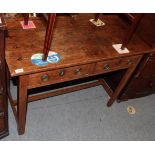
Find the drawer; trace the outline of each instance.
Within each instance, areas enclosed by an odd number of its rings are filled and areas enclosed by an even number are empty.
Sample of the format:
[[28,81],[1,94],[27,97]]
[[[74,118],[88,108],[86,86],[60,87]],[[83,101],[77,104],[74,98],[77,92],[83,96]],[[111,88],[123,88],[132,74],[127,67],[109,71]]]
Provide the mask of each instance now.
[[56,70],[48,71],[39,73],[31,74],[29,76],[29,81],[28,88],[33,88],[41,86],[43,86],[51,84],[58,83],[71,80],[80,78],[85,77],[86,77],[92,74],[94,68],[94,64],[88,64],[86,65],[82,65],[74,67],[65,68]]
[[123,69],[128,68],[131,64],[132,66],[132,63],[136,62],[137,58],[139,58],[139,56],[133,56],[135,57],[120,58],[112,60],[100,62],[97,63],[95,69],[95,73],[104,73],[117,70],[119,69]]

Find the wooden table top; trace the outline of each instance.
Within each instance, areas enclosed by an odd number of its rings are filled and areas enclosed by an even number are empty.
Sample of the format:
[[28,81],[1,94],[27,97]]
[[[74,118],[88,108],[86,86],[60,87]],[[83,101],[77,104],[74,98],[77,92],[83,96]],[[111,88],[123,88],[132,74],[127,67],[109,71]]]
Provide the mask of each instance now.
[[[56,52],[60,54],[61,60],[57,63],[53,64],[49,64],[43,67],[35,66],[31,61],[31,56],[36,53],[42,53],[43,46],[45,35],[45,31],[46,27],[44,22],[39,18],[32,18],[32,19],[36,26],[36,29],[23,30],[20,24],[21,18],[17,18],[11,19],[6,20],[9,34],[9,36],[6,40],[6,59],[9,69],[11,76],[15,76],[32,73],[50,70],[83,64],[104,60],[113,59],[118,57],[131,56],[144,53],[148,53],[151,49],[145,42],[135,35],[130,42],[127,47],[131,52],[127,54],[118,54],[112,46],[112,44],[117,44],[121,43],[125,33],[127,29],[127,25],[121,18],[116,15],[103,15],[100,17],[107,25],[100,27],[95,26],[88,20],[94,17],[93,14],[80,14],[74,19],[69,16],[57,16],[55,26],[52,45],[51,46],[51,50]],[[15,73],[15,69],[20,69],[23,68],[24,72],[20,73]]]

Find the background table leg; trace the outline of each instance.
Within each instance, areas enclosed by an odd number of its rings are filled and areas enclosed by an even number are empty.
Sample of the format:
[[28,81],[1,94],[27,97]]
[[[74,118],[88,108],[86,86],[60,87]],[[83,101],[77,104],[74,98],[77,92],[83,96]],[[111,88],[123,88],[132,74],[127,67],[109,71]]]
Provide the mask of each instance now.
[[18,87],[18,91],[17,106],[17,110],[18,126],[18,131],[20,135],[23,134],[24,134],[25,130],[26,119],[27,107],[27,91],[28,77],[26,76],[19,76]]
[[121,92],[127,83],[129,79],[139,63],[142,57],[142,56],[136,61],[138,62],[136,62],[130,66],[127,70],[125,74],[122,78],[120,82],[112,95],[107,104],[108,107],[110,107],[118,97]]

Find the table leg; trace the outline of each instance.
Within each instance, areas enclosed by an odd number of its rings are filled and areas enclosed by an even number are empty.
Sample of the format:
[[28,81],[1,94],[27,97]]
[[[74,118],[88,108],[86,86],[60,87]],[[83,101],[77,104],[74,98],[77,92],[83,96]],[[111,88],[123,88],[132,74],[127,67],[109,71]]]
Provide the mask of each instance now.
[[124,40],[123,40],[121,49],[124,49],[127,45],[128,43],[131,39],[134,33],[134,32],[136,29],[143,16],[143,14],[141,13],[139,13],[132,22],[131,26],[129,27],[128,31],[125,36]]
[[135,70],[140,61],[142,57],[143,56],[139,57],[139,59],[135,63],[131,65],[132,66],[128,68],[125,74],[121,80],[117,87],[113,93],[107,104],[108,107],[110,107],[118,97],[121,92],[127,83],[132,74]]
[[43,55],[43,60],[44,62],[47,58],[50,48],[51,45],[53,32],[54,26],[56,15],[56,13],[51,13],[50,15],[49,13],[47,28],[46,27],[46,32],[44,44],[43,51],[44,57]]
[[[6,72],[7,86],[7,92],[8,98],[10,102],[11,107],[16,120],[17,122],[17,113],[16,109],[14,105],[15,101],[13,99],[11,95],[10,86],[10,75],[8,67],[6,67]],[[7,66],[7,65],[6,64],[6,66]]]
[[17,103],[17,110],[18,126],[18,133],[21,134],[19,135],[24,134],[25,130],[26,119],[27,107],[27,91],[28,77],[26,76],[19,76],[18,86],[18,90],[17,94],[18,92]]
[[99,19],[100,13],[95,13],[95,18],[94,16],[95,20],[96,21]]
[[99,19],[100,13],[95,13],[95,21],[97,21]]
[[24,13],[22,14],[24,18],[24,25],[28,25],[29,17],[29,13]]

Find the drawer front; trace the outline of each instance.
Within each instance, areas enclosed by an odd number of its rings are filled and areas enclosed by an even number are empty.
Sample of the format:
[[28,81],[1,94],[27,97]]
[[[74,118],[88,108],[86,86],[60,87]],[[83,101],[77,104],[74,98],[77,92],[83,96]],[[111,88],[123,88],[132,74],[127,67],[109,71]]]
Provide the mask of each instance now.
[[117,70],[119,69],[123,69],[128,68],[131,64],[132,66],[132,63],[136,62],[137,58],[139,58],[139,56],[133,56],[135,57],[120,58],[108,61],[99,62],[96,64],[95,73],[104,73]]
[[33,88],[41,86],[43,86],[51,84],[58,83],[66,81],[80,78],[85,77],[86,77],[92,74],[94,68],[94,64],[89,64],[85,65],[81,65],[79,66],[66,68],[55,70],[44,72],[33,74],[29,75],[29,83],[28,88]]

